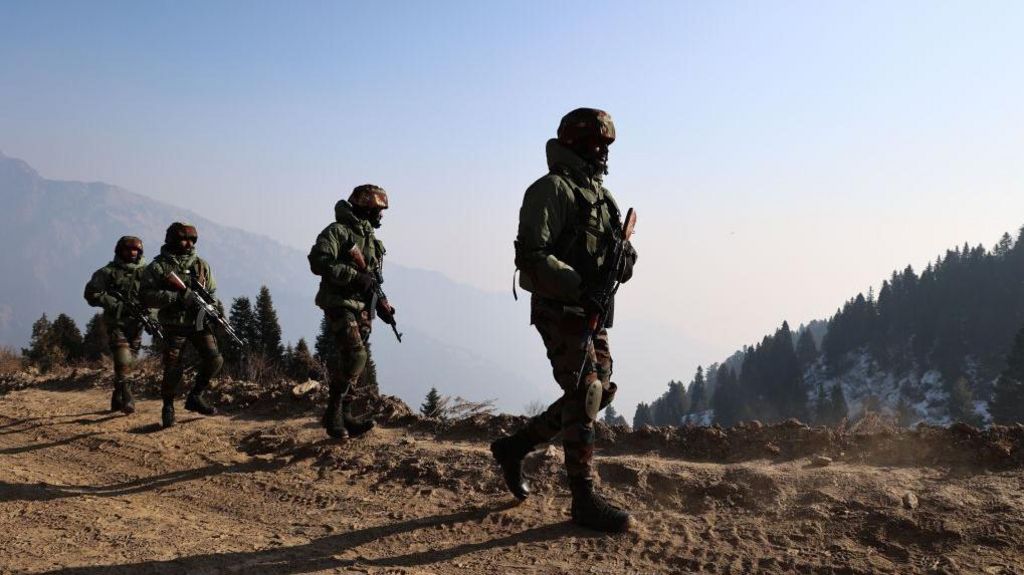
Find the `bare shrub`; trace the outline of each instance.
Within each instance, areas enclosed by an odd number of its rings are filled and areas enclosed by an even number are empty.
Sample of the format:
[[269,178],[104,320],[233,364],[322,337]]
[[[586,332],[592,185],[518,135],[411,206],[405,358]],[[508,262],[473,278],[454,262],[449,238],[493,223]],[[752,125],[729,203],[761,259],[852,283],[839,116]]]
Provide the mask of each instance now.
[[523,412],[525,416],[532,417],[542,414],[547,408],[547,405],[543,401],[539,400],[534,400],[529,403],[524,407]]

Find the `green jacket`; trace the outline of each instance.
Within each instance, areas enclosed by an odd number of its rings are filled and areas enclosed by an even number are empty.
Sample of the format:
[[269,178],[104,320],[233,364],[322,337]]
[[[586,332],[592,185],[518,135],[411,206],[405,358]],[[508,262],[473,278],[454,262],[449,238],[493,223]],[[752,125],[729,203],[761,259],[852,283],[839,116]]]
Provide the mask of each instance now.
[[195,253],[195,249],[184,255],[176,255],[166,245],[161,247],[161,252],[144,270],[141,282],[141,298],[145,305],[159,309],[158,318],[162,325],[179,327],[194,326],[198,310],[193,307],[187,307],[180,294],[167,285],[165,278],[170,272],[175,272],[188,286],[190,271],[212,295],[216,290],[216,283],[209,264]]
[[115,255],[115,259],[96,271],[86,285],[84,291],[84,297],[90,306],[103,308],[103,320],[108,329],[117,328],[125,328],[128,324],[137,325],[130,317],[121,300],[114,295],[115,291],[123,294],[133,301],[139,301],[140,284],[142,275],[145,268],[145,261],[141,256],[138,262],[134,263],[125,262]]
[[379,270],[385,253],[384,244],[375,238],[372,225],[354,214],[348,201],[340,200],[335,206],[335,222],[327,226],[319,235],[308,256],[311,271],[321,279],[315,302],[321,309],[345,308],[355,311],[363,310],[368,304],[369,294],[360,293],[350,285],[359,272],[348,253],[353,245],[358,246],[371,270]]
[[609,255],[611,244],[621,228],[619,209],[609,191],[603,187],[601,177],[581,158],[556,140],[548,140],[546,149],[549,173],[535,182],[526,190],[519,218],[515,263],[520,272],[520,286],[538,296],[567,304],[579,304],[583,285],[596,280],[597,273]]

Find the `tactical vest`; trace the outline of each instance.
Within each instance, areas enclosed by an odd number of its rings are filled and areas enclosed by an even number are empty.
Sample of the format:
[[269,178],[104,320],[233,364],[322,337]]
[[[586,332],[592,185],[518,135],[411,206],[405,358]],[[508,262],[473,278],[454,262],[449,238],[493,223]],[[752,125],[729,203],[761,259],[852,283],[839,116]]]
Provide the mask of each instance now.
[[[601,189],[596,190],[580,186],[566,169],[551,172],[551,176],[571,190],[577,211],[563,227],[560,235],[553,243],[551,255],[573,268],[581,277],[584,283],[592,282],[598,275],[610,254],[610,250],[621,231],[621,214],[615,201]],[[531,293],[535,291],[528,274],[519,274],[519,287]],[[602,226],[602,209],[606,205],[608,212],[608,228]],[[516,241],[516,273],[521,267],[518,244]],[[517,298],[514,280],[513,287],[513,295]]]

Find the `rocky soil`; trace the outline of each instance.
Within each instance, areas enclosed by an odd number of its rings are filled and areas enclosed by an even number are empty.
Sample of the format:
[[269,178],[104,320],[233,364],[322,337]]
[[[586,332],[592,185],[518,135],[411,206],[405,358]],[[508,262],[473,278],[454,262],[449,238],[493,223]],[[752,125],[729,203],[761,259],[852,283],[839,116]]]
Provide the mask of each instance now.
[[[376,405],[388,422],[365,438],[344,443],[327,440],[317,424],[318,390],[295,396],[289,384],[259,388],[243,382],[225,382],[214,393],[227,415],[202,418],[179,409],[179,426],[159,430],[159,401],[144,399],[135,415],[107,414],[109,375],[102,370],[82,369],[45,377],[25,373],[0,376],[0,573],[105,574],[200,573],[554,573],[1024,573],[1024,428],[923,428],[908,433],[871,420],[843,429],[810,428],[793,421],[771,426],[750,423],[736,428],[600,429],[598,468],[601,490],[636,513],[637,526],[626,535],[604,536],[569,524],[560,449],[553,446],[529,456],[528,467],[538,493],[519,505],[505,493],[487,450],[488,440],[519,423],[515,416],[480,416],[452,423],[422,420],[393,398]],[[152,398],[154,377],[142,374],[137,384]]]

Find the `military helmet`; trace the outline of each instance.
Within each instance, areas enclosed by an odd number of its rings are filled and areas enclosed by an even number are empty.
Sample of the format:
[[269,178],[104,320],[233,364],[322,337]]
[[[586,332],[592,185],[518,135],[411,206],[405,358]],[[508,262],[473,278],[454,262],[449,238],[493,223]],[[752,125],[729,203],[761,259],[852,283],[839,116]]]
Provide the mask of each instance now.
[[557,131],[557,139],[567,145],[571,146],[580,142],[590,140],[602,141],[607,144],[614,142],[616,136],[613,122],[610,115],[602,110],[591,108],[578,108],[566,114],[562,119]]
[[116,242],[114,253],[118,256],[123,249],[128,248],[134,248],[138,250],[140,257],[143,253],[143,243],[140,238],[133,236],[123,236]]
[[355,187],[347,201],[353,206],[369,209],[379,209],[383,210],[388,208],[388,199],[386,191],[381,187],[371,184],[366,184]]
[[165,244],[174,244],[182,239],[189,238],[195,243],[198,239],[198,233],[196,227],[192,224],[181,222],[174,222],[166,229]]

